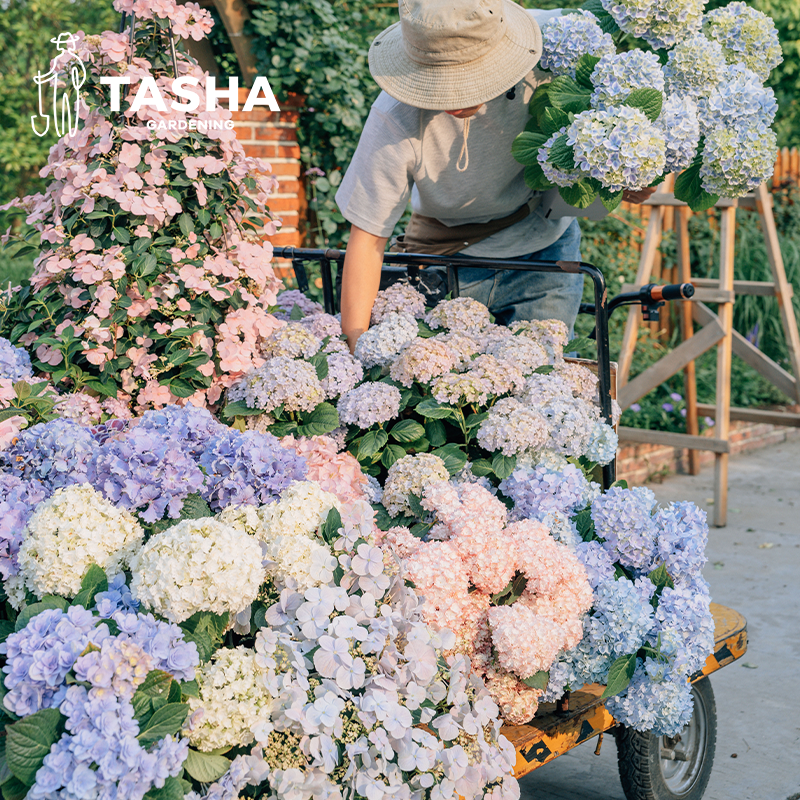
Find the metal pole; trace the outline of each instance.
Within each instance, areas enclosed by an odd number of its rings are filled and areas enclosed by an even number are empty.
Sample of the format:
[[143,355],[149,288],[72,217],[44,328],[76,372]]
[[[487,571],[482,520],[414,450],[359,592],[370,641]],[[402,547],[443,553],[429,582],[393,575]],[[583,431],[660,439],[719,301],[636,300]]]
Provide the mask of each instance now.
[[323,297],[325,312],[332,315],[336,313],[334,289],[331,274],[331,260],[328,256],[321,259],[321,273]]

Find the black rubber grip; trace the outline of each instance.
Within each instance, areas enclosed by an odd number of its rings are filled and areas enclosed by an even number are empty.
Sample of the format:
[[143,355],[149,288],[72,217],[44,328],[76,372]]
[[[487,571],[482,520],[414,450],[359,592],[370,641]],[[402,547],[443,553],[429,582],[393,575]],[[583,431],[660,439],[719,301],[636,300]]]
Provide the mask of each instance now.
[[663,300],[667,301],[685,299],[691,298],[694,294],[696,288],[690,283],[685,283],[681,284],[673,284],[660,287]]

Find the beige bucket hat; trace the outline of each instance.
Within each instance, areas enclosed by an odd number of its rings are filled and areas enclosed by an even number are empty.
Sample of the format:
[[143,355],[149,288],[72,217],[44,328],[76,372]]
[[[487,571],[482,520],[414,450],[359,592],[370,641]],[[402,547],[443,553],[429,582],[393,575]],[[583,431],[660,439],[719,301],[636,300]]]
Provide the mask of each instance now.
[[453,110],[480,105],[504,93],[523,79],[538,62],[542,51],[542,38],[538,24],[524,9],[510,0],[399,0],[400,21],[389,27],[376,37],[369,50],[369,66],[372,75],[380,87],[400,102],[419,108],[435,110]]

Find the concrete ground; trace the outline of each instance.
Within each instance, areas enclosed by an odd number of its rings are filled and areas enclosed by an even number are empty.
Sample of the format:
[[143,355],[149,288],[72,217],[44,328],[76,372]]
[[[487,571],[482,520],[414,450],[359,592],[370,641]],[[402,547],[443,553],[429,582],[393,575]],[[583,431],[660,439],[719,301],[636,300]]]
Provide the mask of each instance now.
[[[711,529],[704,574],[711,586],[713,600],[741,611],[748,621],[749,649],[743,658],[711,676],[718,714],[718,736],[714,768],[703,800],[800,800],[800,442],[793,441],[734,457],[730,463],[728,527]],[[597,739],[578,747],[521,780],[522,800],[625,800],[618,777],[615,739],[606,735],[599,757],[593,754]],[[651,487],[661,502],[690,499],[711,513],[713,500],[713,467],[706,467],[699,476],[675,476]]]

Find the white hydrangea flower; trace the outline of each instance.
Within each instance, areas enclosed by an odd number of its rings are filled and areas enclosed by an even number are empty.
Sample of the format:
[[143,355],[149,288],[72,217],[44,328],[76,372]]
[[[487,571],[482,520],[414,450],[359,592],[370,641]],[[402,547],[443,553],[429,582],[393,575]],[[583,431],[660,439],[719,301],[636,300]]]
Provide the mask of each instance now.
[[664,135],[640,110],[625,106],[621,106],[612,110],[592,110],[576,115],[568,130],[568,143],[574,146],[575,162],[585,173],[598,180],[605,187],[611,191],[626,189],[638,190],[649,186],[664,170],[666,158],[666,146]]
[[285,356],[277,356],[267,360],[263,365],[249,372],[230,388],[227,393],[228,402],[244,401],[249,408],[255,408],[270,412],[282,405],[288,411],[312,411],[325,400],[325,393],[314,366],[306,361]]
[[599,464],[605,465],[611,462],[616,455],[618,447],[618,436],[612,427],[604,422],[596,421],[593,426],[588,445],[585,454],[586,458]]
[[622,53],[603,56],[594,68],[591,78],[594,89],[590,101],[593,108],[601,110],[612,108],[625,101],[632,91],[645,88],[664,90],[665,82],[664,75],[658,57],[653,53],[635,49]]
[[540,67],[550,71],[554,76],[567,75],[574,78],[577,63],[582,56],[587,54],[597,57],[615,53],[616,49],[611,35],[602,31],[594,14],[584,9],[550,18],[541,28],[543,46]]
[[370,368],[374,366],[389,366],[405,344],[417,337],[419,330],[415,317],[411,314],[400,312],[389,312],[382,317],[381,321],[362,334],[357,341],[354,355],[365,367]]
[[717,40],[721,45],[728,63],[741,62],[756,73],[761,80],[767,80],[771,71],[783,61],[782,53],[777,30],[771,18],[762,12],[742,2],[732,2],[726,6],[709,11],[704,20],[703,31],[708,37]]
[[469,334],[477,334],[490,324],[490,316],[488,308],[478,301],[468,297],[458,297],[451,300],[442,301],[426,315],[425,322],[433,329],[443,328]]
[[548,354],[551,364],[557,364],[563,360],[563,349],[569,339],[569,331],[567,325],[561,320],[555,319],[543,320],[518,321],[511,324],[509,329],[512,334],[532,339],[543,346]]
[[550,358],[545,346],[534,339],[519,335],[496,341],[487,349],[487,353],[494,356],[502,362],[510,362],[525,376],[531,375],[536,369],[550,363]]
[[646,41],[655,49],[668,49],[687,36],[700,30],[702,24],[703,10],[708,0],[602,0],[603,6],[622,30]]
[[772,175],[777,155],[777,141],[775,133],[771,129],[761,130],[757,128],[719,128],[710,132],[706,137],[700,173],[702,187],[709,193],[732,198],[739,197],[756,188]]
[[700,133],[697,104],[690,97],[673,94],[666,97],[662,107],[662,111],[656,123],[664,136],[666,147],[665,172],[678,172],[688,167],[694,158],[699,143]]
[[699,33],[685,39],[669,52],[667,62],[663,69],[667,92],[671,94],[688,95],[696,100],[708,96],[724,77],[726,66],[725,58],[721,45],[715,40],[711,40]]
[[491,452],[499,451],[506,456],[512,456],[527,450],[536,450],[542,448],[547,442],[548,431],[547,420],[538,410],[524,404],[515,398],[502,398],[490,409],[488,418],[483,421],[478,429],[477,438],[481,446]]
[[419,320],[424,317],[426,308],[424,295],[407,283],[398,282],[378,292],[371,313],[371,325],[375,325],[383,320],[387,314],[400,312],[410,314]]
[[236,747],[251,744],[254,739],[254,730],[269,721],[272,708],[272,698],[266,686],[266,670],[260,666],[255,650],[241,646],[234,649],[222,648],[216,651],[211,660],[200,666],[196,674],[200,697],[189,697],[188,701],[191,712],[184,733],[194,747],[201,751],[208,752],[219,748]]
[[146,608],[172,622],[180,623],[199,611],[235,615],[255,600],[265,575],[262,560],[261,544],[237,524],[231,525],[213,517],[184,520],[151,537],[141,550],[131,559],[131,593]]
[[129,564],[141,545],[144,533],[136,518],[127,510],[119,509],[87,483],[59,489],[52,496],[39,504],[27,524],[18,556],[20,583],[38,595],[52,594],[73,598],[80,590],[82,578],[92,564],[98,565],[108,574],[116,574]]
[[399,459],[389,468],[386,480],[384,485],[383,504],[390,515],[394,517],[402,513],[411,513],[411,508],[407,500],[409,493],[421,497],[427,485],[439,481],[447,481],[450,477],[444,462],[440,457],[426,453],[422,453],[414,455],[408,455]]
[[322,345],[322,341],[309,330],[307,326],[298,321],[292,321],[274,331],[266,340],[263,347],[263,355],[267,357],[286,356],[292,358],[308,358],[316,354]]

